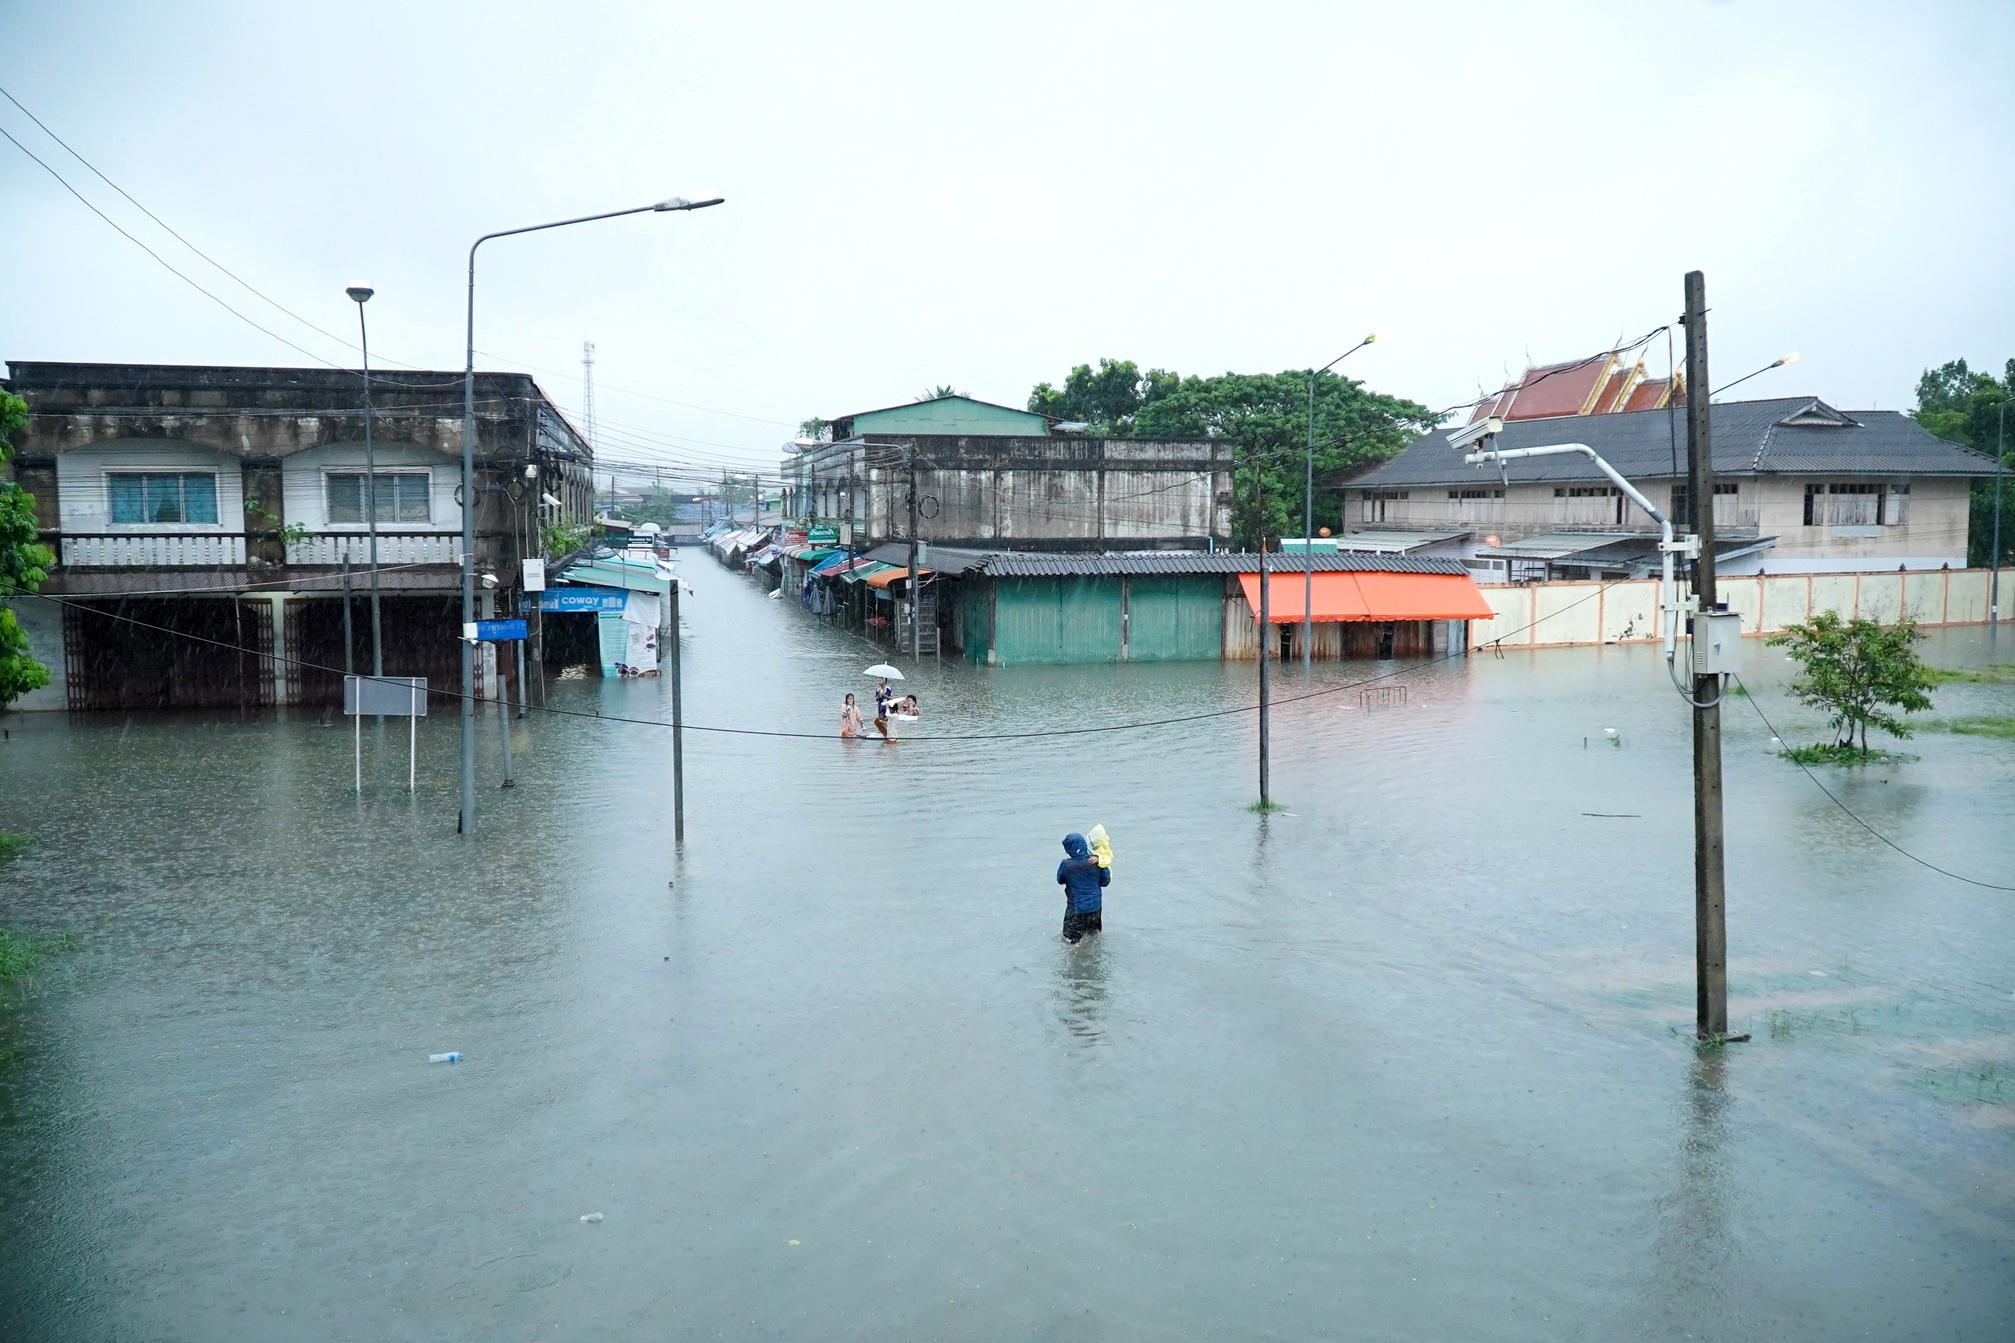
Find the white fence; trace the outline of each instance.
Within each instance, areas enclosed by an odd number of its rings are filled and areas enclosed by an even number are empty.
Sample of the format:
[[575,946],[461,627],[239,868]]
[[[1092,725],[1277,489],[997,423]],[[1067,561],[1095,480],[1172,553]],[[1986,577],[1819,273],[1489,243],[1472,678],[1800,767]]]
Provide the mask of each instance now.
[[162,534],[105,533],[62,536],[60,562],[68,568],[129,567],[242,567],[246,561],[246,544],[243,534],[213,533]]
[[[1770,634],[1829,609],[1847,618],[1864,617],[1889,623],[1906,613],[1922,625],[1983,623],[1987,620],[1989,571],[1969,569],[1724,577],[1717,581],[1718,596],[1741,616],[1744,635]],[[1614,581],[1566,581],[1526,584],[1479,584],[1483,597],[1497,614],[1493,620],[1472,622],[1472,647],[1498,642],[1505,647],[1547,647],[1651,641],[1659,638],[1656,579]]]
[[[462,538],[456,532],[404,533],[381,533],[377,543],[378,563],[382,566],[426,564],[460,564]],[[318,566],[336,566],[341,564],[346,553],[354,569],[366,566],[370,563],[370,542],[367,534],[340,533],[319,535],[287,544],[287,563],[291,565]]]

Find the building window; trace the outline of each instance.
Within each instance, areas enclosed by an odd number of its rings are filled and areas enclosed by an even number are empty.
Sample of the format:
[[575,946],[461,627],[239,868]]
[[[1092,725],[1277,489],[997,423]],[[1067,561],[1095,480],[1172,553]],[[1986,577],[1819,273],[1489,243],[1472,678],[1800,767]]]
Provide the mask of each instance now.
[[1401,490],[1389,491],[1367,491],[1363,497],[1362,521],[1369,523],[1386,521],[1388,516],[1388,503],[1403,501],[1409,499],[1409,491]]
[[[431,475],[425,471],[410,472],[375,472],[372,479],[372,495],[377,523],[431,521],[430,505]],[[364,473],[332,473],[326,475],[327,511],[330,524],[364,524]]]
[[108,473],[111,521],[116,525],[183,524],[218,524],[217,479],[215,473],[116,473]]
[[1891,526],[1907,525],[1909,518],[1910,485],[1906,483],[1890,485],[1884,504],[1882,525]]
[[1493,520],[1501,509],[1504,492],[1503,488],[1460,488],[1448,490],[1449,512],[1452,518],[1472,520]]
[[[1732,525],[1736,516],[1733,502],[1739,494],[1739,485],[1733,482],[1716,482],[1713,491],[1716,498],[1715,521],[1717,525]],[[1671,519],[1675,526],[1693,526],[1689,484],[1676,483],[1672,486],[1671,501]],[[1724,505],[1723,499],[1730,501]]]
[[[1805,495],[1804,526],[1862,526],[1899,525],[1907,518],[1907,487],[1869,483],[1808,484]],[[1898,500],[1885,509],[1885,504],[1892,498]],[[1900,497],[1891,493],[1901,489]]]
[[1620,490],[1612,486],[1557,486],[1554,490],[1556,521],[1565,524],[1592,525],[1620,525],[1624,519],[1624,498]]

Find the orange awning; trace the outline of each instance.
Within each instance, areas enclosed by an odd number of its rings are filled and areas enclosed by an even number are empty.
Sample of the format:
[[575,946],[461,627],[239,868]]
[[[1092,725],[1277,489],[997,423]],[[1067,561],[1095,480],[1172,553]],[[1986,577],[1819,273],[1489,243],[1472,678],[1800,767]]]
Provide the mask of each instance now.
[[[1491,619],[1495,614],[1468,575],[1373,572],[1318,572],[1313,575],[1312,619],[1317,622]],[[1269,619],[1274,623],[1298,623],[1304,619],[1304,572],[1279,570],[1269,572]],[[1255,616],[1260,606],[1259,574],[1239,574],[1240,583]]]
[[[910,571],[905,567],[896,567],[876,573],[864,579],[868,586],[879,589],[885,589],[895,582],[907,579]],[[928,567],[920,566],[918,572],[920,576],[926,576],[935,572]]]

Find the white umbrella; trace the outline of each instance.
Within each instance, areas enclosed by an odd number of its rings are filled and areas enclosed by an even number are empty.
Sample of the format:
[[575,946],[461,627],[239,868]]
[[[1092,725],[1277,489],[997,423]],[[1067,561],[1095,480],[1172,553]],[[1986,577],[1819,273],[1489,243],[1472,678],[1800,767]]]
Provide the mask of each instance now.
[[889,664],[884,663],[872,665],[865,670],[864,675],[882,677],[898,681],[905,679],[902,672]]

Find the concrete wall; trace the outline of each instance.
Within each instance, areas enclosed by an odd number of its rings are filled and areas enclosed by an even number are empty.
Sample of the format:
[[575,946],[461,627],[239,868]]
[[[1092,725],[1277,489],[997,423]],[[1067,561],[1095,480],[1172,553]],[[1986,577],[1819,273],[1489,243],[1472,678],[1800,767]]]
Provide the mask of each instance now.
[[[1715,496],[1715,521],[1724,534],[1774,536],[1778,540],[1763,562],[1768,573],[1871,569],[1906,562],[1911,569],[1963,565],[1967,551],[1970,481],[1957,477],[1911,477],[1908,519],[1904,524],[1861,528],[1804,525],[1805,490],[1808,483],[1894,483],[1902,478],[1842,475],[1723,477],[1722,485],[1735,484],[1736,494]],[[1478,539],[1491,534],[1506,542],[1561,529],[1656,531],[1644,512],[1625,501],[1619,526],[1614,497],[1556,495],[1556,489],[1586,486],[1589,482],[1502,485],[1487,469],[1457,485],[1415,486],[1389,491],[1346,490],[1346,530],[1353,533],[1372,527],[1429,531],[1468,529]],[[1653,480],[1638,483],[1652,503],[1671,514],[1675,481]],[[1450,498],[1450,494],[1479,490],[1490,498]],[[1408,497],[1378,499],[1371,496],[1401,493]]]
[[[1723,579],[1716,584],[1720,595],[1742,618],[1744,635],[1771,634],[1825,610],[1892,623],[1904,611],[1924,625],[1985,623],[1990,573],[1985,570],[1955,570],[1767,575]],[[1578,581],[1514,585],[1480,584],[1478,588],[1497,614],[1493,620],[1473,622],[1472,647],[1499,641],[1506,647],[1540,647],[1654,641],[1660,638],[1655,579],[1610,582]]]
[[[1111,550],[1228,544],[1231,529],[1232,449],[1225,442],[1046,437],[925,437],[912,438],[917,456],[918,534],[926,542],[950,545],[1065,550]],[[853,544],[865,547],[908,536],[908,473],[898,448],[841,443],[807,453],[784,463],[785,476],[794,482],[793,508],[820,524],[855,525]]]

